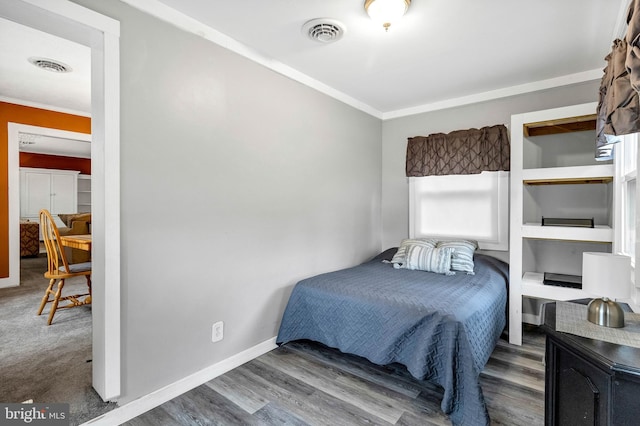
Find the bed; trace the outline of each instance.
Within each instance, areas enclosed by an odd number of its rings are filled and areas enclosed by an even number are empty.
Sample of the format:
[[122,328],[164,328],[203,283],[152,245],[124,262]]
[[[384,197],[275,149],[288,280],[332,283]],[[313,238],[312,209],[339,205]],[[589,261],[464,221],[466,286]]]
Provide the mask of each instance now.
[[441,408],[450,418],[453,425],[488,425],[490,421],[479,382],[479,375],[490,356],[505,326],[508,277],[508,265],[497,259],[479,254],[474,257],[474,275],[459,273],[450,276],[429,272],[394,268],[392,264],[384,262],[391,259],[397,249],[389,249],[373,259],[358,266],[312,277],[301,281],[294,287],[284,313],[277,339],[278,344],[303,339],[312,340],[344,352],[364,357],[375,364],[384,365],[398,362],[405,366],[414,378],[439,384],[444,390]]

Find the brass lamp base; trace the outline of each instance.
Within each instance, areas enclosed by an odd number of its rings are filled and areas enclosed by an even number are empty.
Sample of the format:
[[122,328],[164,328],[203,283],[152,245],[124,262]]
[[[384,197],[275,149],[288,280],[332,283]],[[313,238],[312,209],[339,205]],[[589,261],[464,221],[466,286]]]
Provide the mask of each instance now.
[[600,326],[615,328],[620,328],[624,327],[624,312],[618,303],[605,297],[597,299],[593,299],[588,305],[587,320]]

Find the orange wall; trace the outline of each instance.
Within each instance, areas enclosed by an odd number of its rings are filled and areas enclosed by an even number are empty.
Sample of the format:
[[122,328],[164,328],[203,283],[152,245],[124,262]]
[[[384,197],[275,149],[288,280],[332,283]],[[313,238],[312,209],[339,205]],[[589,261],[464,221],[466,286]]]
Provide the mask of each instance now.
[[8,201],[8,122],[37,126],[91,134],[91,123],[90,118],[13,104],[0,101],[0,187],[2,191],[0,195],[0,278],[4,278],[9,276]]
[[20,167],[43,168],[49,169],[68,170],[80,171],[81,174],[91,174],[91,160],[89,159],[72,157],[58,156],[34,153],[20,152],[19,155],[19,161]]

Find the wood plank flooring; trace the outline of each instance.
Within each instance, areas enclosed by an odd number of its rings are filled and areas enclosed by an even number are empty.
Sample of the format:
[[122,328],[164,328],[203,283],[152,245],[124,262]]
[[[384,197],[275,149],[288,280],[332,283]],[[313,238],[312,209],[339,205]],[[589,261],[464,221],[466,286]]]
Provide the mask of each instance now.
[[[450,420],[439,410],[443,391],[439,387],[413,378],[400,365],[382,366],[375,365],[362,358],[345,354],[312,342],[293,342],[261,356],[126,423],[127,426],[190,425],[382,425],[414,426],[451,425]],[[544,335],[534,327],[525,328],[522,347],[512,346],[501,339],[481,375],[481,383],[493,425],[534,426],[544,424]]]

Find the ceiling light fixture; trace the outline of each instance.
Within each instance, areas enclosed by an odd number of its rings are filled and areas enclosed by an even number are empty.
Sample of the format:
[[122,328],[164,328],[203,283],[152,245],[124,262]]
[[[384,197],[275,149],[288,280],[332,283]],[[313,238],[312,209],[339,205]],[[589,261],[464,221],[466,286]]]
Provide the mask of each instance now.
[[72,71],[72,68],[65,64],[61,62],[52,59],[37,57],[31,57],[27,59],[30,63],[39,68],[49,71],[59,73],[67,73]]
[[364,7],[367,13],[372,20],[382,25],[387,32],[391,24],[399,20],[406,12],[412,0],[365,0]]

